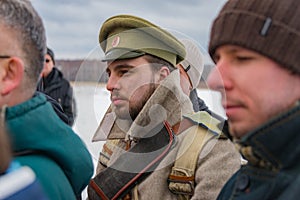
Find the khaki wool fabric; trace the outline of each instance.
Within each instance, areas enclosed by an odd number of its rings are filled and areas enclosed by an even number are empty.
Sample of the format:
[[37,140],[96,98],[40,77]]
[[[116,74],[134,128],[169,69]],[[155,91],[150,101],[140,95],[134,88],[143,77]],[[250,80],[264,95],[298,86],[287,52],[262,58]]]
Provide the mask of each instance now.
[[[192,105],[188,98],[180,88],[180,78],[178,70],[174,70],[163,82],[161,86],[152,94],[152,100],[149,100],[132,125],[131,123],[130,131],[116,134],[114,127],[121,125],[117,123],[109,124],[113,126],[109,130],[106,126],[103,131],[108,130],[108,132],[103,134],[108,136],[105,145],[111,148],[112,152],[109,156],[106,151],[103,153],[110,158],[105,160],[99,160],[97,168],[97,174],[103,171],[106,167],[101,164],[101,162],[109,166],[123,153],[126,146],[124,140],[129,132],[133,137],[137,138],[139,136],[130,133],[141,133],[134,124],[143,124],[144,116],[151,111],[154,105],[160,105],[165,108],[167,120],[172,125],[181,120],[181,115],[175,114],[179,112],[183,115],[193,112]],[[231,141],[227,139],[219,139],[214,137],[205,144],[197,160],[195,176],[195,192],[192,199],[196,199],[207,200],[216,199],[223,186],[226,182],[240,167],[240,155]],[[174,200],[178,199],[178,195],[174,194],[169,190],[168,183],[168,179],[179,149],[182,144],[184,138],[192,128],[190,128],[179,134],[173,147],[171,152],[164,158],[154,172],[153,172],[144,180],[131,191],[131,199],[148,200],[153,199]],[[101,131],[106,122],[102,121],[96,133],[97,134],[102,134]],[[155,109],[153,113],[157,115],[152,117],[153,120],[158,120],[160,114]],[[167,90],[173,91],[176,98],[163,91]],[[197,123],[192,127],[199,126]],[[118,128],[119,131],[124,128]],[[145,137],[140,134],[139,137]],[[104,116],[103,120],[107,120]],[[102,152],[106,150],[104,148]]]
[[165,60],[172,64],[174,67],[185,58],[186,53],[184,45],[168,32],[157,26],[141,18],[129,15],[117,15],[106,20],[103,24],[100,30],[99,37],[99,42],[102,49],[105,53],[105,58],[102,60],[106,61],[120,59],[126,59],[135,58],[147,54],[149,54]]

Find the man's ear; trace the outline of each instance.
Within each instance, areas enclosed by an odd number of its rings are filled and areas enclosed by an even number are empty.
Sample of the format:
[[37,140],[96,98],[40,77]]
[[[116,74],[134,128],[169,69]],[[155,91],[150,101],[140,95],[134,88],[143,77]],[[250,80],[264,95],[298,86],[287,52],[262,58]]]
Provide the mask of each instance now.
[[163,80],[171,73],[168,67],[164,66],[159,70],[159,82],[161,82]]
[[8,94],[16,88],[21,84],[24,73],[24,65],[23,61],[19,58],[15,57],[11,57],[13,58],[8,59],[4,66],[3,67],[3,72],[1,75],[1,94],[4,95]]

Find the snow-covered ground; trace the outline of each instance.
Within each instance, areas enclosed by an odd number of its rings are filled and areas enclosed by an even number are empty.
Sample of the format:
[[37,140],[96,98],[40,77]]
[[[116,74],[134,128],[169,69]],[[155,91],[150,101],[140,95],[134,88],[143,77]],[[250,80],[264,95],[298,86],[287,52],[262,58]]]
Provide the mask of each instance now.
[[[76,82],[73,84],[74,90],[74,94],[76,99],[78,114],[73,128],[86,144],[93,158],[95,166],[98,158],[98,155],[102,148],[104,142],[100,142],[92,143],[91,141],[94,134],[102,118],[110,103],[110,97],[109,93],[106,89],[104,84],[86,83]],[[220,103],[220,94],[216,92],[210,90],[206,90],[198,89],[198,96],[202,98],[211,110],[222,116],[225,116],[224,111]],[[87,196],[85,191],[83,194],[83,200]]]

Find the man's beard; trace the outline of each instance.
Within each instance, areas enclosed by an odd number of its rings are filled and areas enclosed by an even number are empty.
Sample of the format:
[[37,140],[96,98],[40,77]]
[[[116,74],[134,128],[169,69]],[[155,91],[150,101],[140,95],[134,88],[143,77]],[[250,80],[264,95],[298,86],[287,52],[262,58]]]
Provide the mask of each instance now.
[[[129,101],[129,113],[132,120],[134,121],[146,103],[154,92],[156,88],[156,84],[152,83],[148,85],[147,90],[147,91],[143,93],[143,96],[139,99],[141,100],[135,103],[137,104],[133,105],[133,102]],[[146,91],[146,88],[145,89]]]

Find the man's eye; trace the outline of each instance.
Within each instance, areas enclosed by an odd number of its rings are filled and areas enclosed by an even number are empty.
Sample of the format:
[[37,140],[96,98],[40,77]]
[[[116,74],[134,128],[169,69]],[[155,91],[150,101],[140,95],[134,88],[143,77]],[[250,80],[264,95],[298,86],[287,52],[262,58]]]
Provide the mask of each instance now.
[[252,57],[246,56],[238,56],[235,58],[239,61],[247,61],[252,60]]
[[123,76],[129,73],[129,70],[120,70],[119,73],[120,76]]
[[219,61],[220,57],[219,55],[215,54],[214,54],[212,59],[214,59],[212,60],[216,63]]

